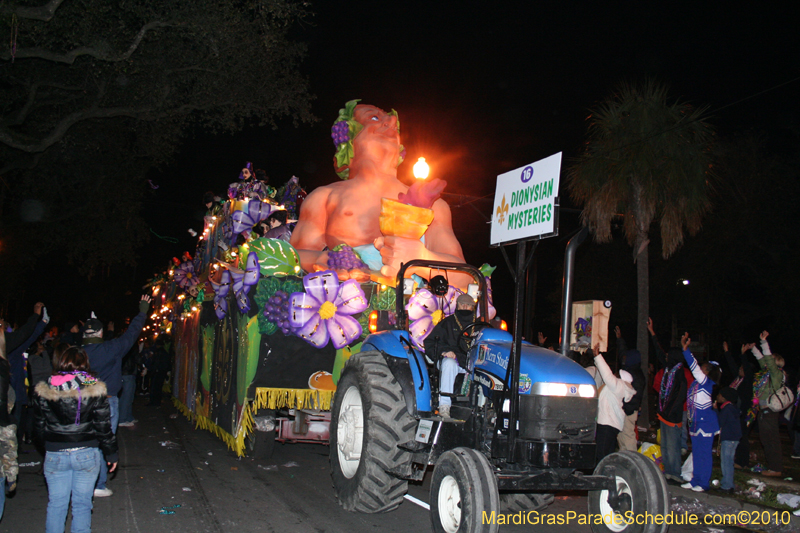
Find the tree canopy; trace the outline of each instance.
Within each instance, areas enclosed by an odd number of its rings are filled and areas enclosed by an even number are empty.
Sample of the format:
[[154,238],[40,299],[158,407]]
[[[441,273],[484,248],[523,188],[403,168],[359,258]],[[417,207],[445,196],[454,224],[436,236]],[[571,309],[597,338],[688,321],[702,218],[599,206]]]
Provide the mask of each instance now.
[[[624,214],[623,229],[629,244],[639,246],[644,242],[654,221],[659,223],[662,240],[662,254],[666,259],[682,244],[686,230],[692,235],[700,229],[703,215],[708,211],[711,173],[710,143],[713,133],[703,116],[706,109],[693,107],[683,102],[669,102],[667,87],[649,79],[641,85],[624,84],[609,98],[592,111],[585,150],[571,168],[568,179],[570,193],[577,203],[584,206],[583,220],[594,232],[597,242],[607,242],[611,237],[611,221],[616,215]],[[634,259],[641,250],[635,249]]]
[[291,119],[295,124],[312,121],[308,83],[299,68],[307,48],[292,38],[292,30],[309,18],[308,3],[290,0],[186,1],[176,0],[51,0],[46,3],[21,0],[17,2],[0,1],[2,47],[0,53],[0,239],[5,254],[23,241],[30,250],[44,251],[62,249],[68,259],[81,265],[86,273],[119,262],[133,262],[135,248],[147,235],[138,211],[148,170],[169,160],[187,132],[202,127],[212,132],[235,132],[247,124],[276,126],[278,120]]

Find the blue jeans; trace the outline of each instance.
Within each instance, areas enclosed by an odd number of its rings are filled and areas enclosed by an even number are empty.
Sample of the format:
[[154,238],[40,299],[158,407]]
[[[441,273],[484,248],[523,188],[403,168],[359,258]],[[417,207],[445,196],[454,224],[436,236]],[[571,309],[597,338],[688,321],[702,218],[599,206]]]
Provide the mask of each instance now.
[[665,470],[665,474],[680,478],[681,474],[681,452],[680,443],[682,428],[678,426],[671,426],[661,421],[661,451]]
[[734,455],[739,443],[738,441],[733,441],[727,440],[721,442],[721,468],[723,477],[721,484],[721,488],[725,490],[729,490],[734,488]]
[[46,452],[44,472],[47,481],[49,496],[46,521],[46,533],[63,533],[70,502],[72,496],[72,517],[71,532],[76,533],[91,532],[91,520],[93,489],[99,472],[99,466],[103,460],[99,448],[85,448],[77,451]]
[[136,384],[136,379],[135,375],[122,375],[122,388],[119,400],[119,422],[124,423],[133,422],[132,404],[134,399]]
[[[115,396],[108,398],[109,403],[112,431],[115,435],[118,427],[119,417],[119,398]],[[96,487],[98,489],[105,489],[108,476],[108,470],[106,461],[101,458],[100,471]]]
[[[439,363],[441,373],[440,378],[440,392],[452,394],[456,377],[460,373],[467,373],[464,369],[459,366],[457,360],[453,358],[443,357]],[[447,406],[451,405],[451,398],[448,396],[440,396],[439,403],[440,406]]]

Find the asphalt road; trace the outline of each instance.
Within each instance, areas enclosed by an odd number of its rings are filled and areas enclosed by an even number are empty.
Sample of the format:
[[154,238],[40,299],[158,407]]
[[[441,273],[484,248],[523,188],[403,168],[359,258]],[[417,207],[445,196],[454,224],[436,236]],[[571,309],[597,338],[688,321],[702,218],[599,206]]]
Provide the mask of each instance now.
[[[135,413],[140,422],[134,428],[119,428],[120,472],[108,483],[114,496],[94,499],[93,531],[118,533],[203,532],[276,532],[417,533],[431,530],[429,513],[423,506],[428,500],[430,473],[424,484],[410,485],[409,496],[419,501],[406,500],[396,511],[376,516],[345,512],[339,506],[333,492],[328,463],[328,447],[319,445],[277,445],[270,460],[238,459],[222,442],[207,431],[197,430],[169,404],[160,409],[144,406],[143,398],[137,398]],[[5,515],[0,523],[0,532],[32,532],[44,530],[47,500],[46,484],[39,465],[22,467],[16,495],[6,501]],[[545,512],[565,515],[570,511],[580,514],[587,512],[586,497],[581,495],[560,495]],[[502,526],[499,531],[552,531],[582,533],[591,532],[590,526],[574,524],[568,525],[537,525]],[[692,531],[714,533],[743,531],[735,527],[674,526],[669,531],[676,533]],[[41,456],[34,450],[20,455],[20,463],[41,462]],[[159,514],[160,509],[175,506],[173,514]]]

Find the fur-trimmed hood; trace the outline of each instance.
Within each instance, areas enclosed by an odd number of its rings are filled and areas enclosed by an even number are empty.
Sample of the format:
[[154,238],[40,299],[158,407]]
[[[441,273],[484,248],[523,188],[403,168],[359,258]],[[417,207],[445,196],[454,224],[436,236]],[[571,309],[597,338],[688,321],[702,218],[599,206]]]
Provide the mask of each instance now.
[[74,388],[66,390],[53,386],[47,382],[41,382],[36,385],[34,390],[36,394],[46,400],[57,401],[67,399],[76,399],[80,398],[103,397],[107,396],[107,389],[105,383],[98,381],[96,383],[78,388]]

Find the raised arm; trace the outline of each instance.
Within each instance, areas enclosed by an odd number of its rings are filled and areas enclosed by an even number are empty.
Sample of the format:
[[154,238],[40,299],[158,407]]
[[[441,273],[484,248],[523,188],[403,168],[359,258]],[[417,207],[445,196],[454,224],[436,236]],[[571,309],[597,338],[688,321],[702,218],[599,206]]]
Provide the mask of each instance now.
[[767,341],[768,331],[763,331],[760,336],[760,342],[761,350],[755,347],[752,350],[762,368],[766,368],[770,376],[770,384],[772,389],[776,390],[782,386],[784,377],[782,370],[778,367],[774,357],[771,353],[771,350]]
[[723,342],[723,359],[725,362],[728,372],[735,377],[738,376],[739,369],[741,365],[736,359],[730,350],[727,342]]
[[618,361],[622,361],[622,357],[627,351],[627,345],[625,340],[622,336],[620,326],[615,326],[614,330],[617,341],[617,351]]
[[648,317],[647,321],[647,325],[648,331],[650,335],[651,340],[654,351],[659,361],[664,368],[668,367],[667,362],[667,357],[665,352],[658,341],[654,329],[652,319]]
[[707,377],[700,367],[689,349],[691,342],[688,332],[685,332],[681,339],[681,345],[684,357],[691,371],[693,376],[701,385],[705,383],[707,379]]

